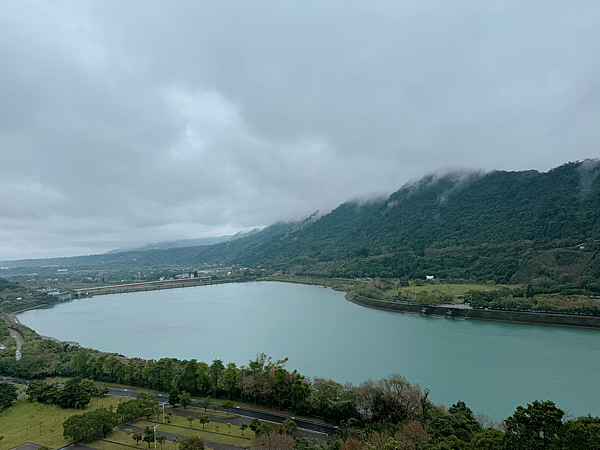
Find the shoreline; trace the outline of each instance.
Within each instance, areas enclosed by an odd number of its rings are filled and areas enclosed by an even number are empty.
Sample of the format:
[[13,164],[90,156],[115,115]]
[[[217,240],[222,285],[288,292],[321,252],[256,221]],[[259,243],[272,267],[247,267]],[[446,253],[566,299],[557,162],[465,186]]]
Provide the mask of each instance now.
[[[592,316],[582,316],[559,314],[496,310],[473,309],[462,305],[427,305],[392,302],[364,297],[356,294],[353,290],[345,293],[345,299],[359,306],[384,311],[424,317],[460,320],[471,320],[475,321],[544,326],[596,331],[600,331],[600,317]],[[28,326],[21,323],[17,315],[27,311],[57,304],[62,302],[42,303],[27,306],[11,311],[4,311],[3,314],[10,326],[15,325]],[[39,335],[41,339],[61,343],[63,342],[55,337]],[[192,287],[203,286],[199,284],[195,286],[183,285],[176,287]],[[145,292],[141,289],[137,291],[122,292],[124,293]],[[285,279],[278,282],[291,282]],[[243,280],[247,281],[258,281],[256,280]],[[326,288],[331,286],[321,286]]]
[[421,305],[402,303],[397,303],[363,297],[352,291],[345,294],[345,299],[360,306],[384,311],[425,317],[461,320],[469,320],[490,322],[531,325],[600,331],[600,317],[594,316],[584,316],[549,313],[538,313],[514,311],[475,309],[449,305]]

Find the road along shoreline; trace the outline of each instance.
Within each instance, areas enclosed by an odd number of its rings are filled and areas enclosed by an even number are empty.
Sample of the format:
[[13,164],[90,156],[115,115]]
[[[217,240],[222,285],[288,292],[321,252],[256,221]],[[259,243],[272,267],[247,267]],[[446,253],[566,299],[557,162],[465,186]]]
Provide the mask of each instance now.
[[551,326],[593,330],[600,331],[600,317],[549,313],[543,313],[497,310],[475,309],[461,305],[425,305],[394,302],[363,297],[352,291],[344,295],[347,300],[358,305],[385,311],[428,317],[462,320],[472,320],[534,325]]

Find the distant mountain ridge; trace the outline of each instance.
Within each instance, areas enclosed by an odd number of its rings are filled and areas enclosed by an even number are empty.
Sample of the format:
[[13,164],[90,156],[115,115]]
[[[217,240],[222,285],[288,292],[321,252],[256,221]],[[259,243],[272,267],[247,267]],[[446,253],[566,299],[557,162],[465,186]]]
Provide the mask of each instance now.
[[159,243],[148,243],[141,247],[129,248],[123,248],[111,250],[105,253],[106,254],[122,253],[132,251],[141,251],[162,249],[207,245],[215,244],[226,241],[233,237],[233,235],[225,235],[225,236],[178,240],[158,242]]
[[[489,172],[465,171],[428,175],[416,182],[408,183],[388,197],[366,202],[346,202],[328,214],[290,223],[277,223],[249,235],[207,246],[174,248],[45,260],[44,264],[77,264],[102,267],[192,265],[207,263],[237,264],[312,275],[356,277],[360,276],[419,277],[430,274],[440,277],[502,282],[520,281],[542,276],[557,277],[568,276],[575,280],[600,276],[596,248],[600,233],[600,159],[568,163],[544,173],[533,171],[510,172],[498,171]],[[41,265],[41,260],[16,262],[22,265]],[[556,258],[547,255],[560,251]]]
[[255,228],[247,232],[241,231],[233,235],[227,235],[215,237],[211,237],[192,239],[184,239],[180,240],[164,241],[156,243],[148,243],[141,247],[121,248],[108,251],[104,254],[111,254],[138,251],[156,250],[163,249],[211,245],[221,243],[219,242],[231,241],[252,235],[260,231],[260,228]]

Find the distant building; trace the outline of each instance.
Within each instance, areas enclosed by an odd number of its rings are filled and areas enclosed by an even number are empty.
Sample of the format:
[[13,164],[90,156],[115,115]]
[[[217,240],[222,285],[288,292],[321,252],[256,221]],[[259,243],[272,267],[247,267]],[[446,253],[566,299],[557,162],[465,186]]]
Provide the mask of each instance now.
[[59,302],[60,301],[68,300],[72,298],[72,295],[69,293],[62,293],[62,295],[59,291],[55,291],[53,292],[49,292],[48,295],[51,296],[58,298]]

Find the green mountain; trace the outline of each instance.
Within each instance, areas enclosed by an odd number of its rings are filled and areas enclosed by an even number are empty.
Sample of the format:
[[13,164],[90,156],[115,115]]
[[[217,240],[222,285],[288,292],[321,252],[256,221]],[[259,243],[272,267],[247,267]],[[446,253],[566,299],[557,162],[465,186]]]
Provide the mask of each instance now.
[[471,279],[500,282],[528,282],[541,276],[563,283],[594,285],[600,276],[600,176],[600,159],[568,163],[544,173],[533,171],[511,172],[455,172],[444,175],[429,175],[414,183],[409,183],[388,197],[366,202],[347,202],[322,217],[314,215],[301,222],[274,224],[257,233],[236,240],[205,246],[129,252],[71,258],[21,261],[9,265],[74,265],[100,268],[190,266],[206,263],[236,264],[307,275],[355,277],[370,276],[418,278],[433,274],[438,278]]

